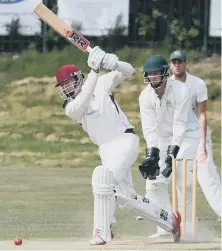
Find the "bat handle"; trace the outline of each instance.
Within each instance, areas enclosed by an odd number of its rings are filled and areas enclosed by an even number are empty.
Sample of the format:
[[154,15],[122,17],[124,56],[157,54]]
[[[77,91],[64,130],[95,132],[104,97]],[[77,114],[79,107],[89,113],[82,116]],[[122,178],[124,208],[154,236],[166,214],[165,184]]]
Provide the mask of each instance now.
[[88,46],[86,50],[88,51],[89,54],[92,50],[92,47]]

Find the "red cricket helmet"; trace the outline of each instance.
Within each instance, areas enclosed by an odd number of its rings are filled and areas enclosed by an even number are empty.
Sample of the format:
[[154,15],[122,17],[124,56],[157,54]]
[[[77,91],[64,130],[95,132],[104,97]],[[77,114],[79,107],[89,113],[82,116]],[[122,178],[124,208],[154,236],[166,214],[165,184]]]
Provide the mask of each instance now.
[[84,75],[82,73],[79,67],[73,64],[67,64],[69,65],[64,65],[60,68],[58,70],[56,73],[56,78],[57,82],[55,86],[56,87],[58,88],[59,95],[63,98],[61,99],[68,100],[73,99],[77,96],[81,89],[81,87],[83,84]]
[[71,79],[73,77],[78,73],[82,74],[81,73],[81,71],[79,67],[73,64],[68,64],[66,65],[62,65],[64,66],[60,67],[56,73],[56,78],[57,82],[56,87],[61,85],[61,84],[67,80]]

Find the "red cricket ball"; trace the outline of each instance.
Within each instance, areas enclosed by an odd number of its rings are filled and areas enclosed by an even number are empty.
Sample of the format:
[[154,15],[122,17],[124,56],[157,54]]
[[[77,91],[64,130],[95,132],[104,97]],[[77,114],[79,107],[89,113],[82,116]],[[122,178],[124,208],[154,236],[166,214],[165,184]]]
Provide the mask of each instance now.
[[22,245],[22,239],[20,237],[16,237],[14,240],[14,244],[18,246],[18,245]]

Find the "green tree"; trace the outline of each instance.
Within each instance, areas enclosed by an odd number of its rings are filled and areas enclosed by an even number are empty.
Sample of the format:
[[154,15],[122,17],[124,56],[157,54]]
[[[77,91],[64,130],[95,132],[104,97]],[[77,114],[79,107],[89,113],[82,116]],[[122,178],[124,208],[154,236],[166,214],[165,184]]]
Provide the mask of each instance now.
[[12,22],[6,23],[5,27],[9,37],[11,38],[9,39],[15,39],[19,37],[21,37],[20,31],[21,27],[20,21],[19,18],[15,18],[17,19],[13,19],[10,21]]
[[165,14],[160,10],[156,7],[153,7],[149,14],[139,13],[138,18],[138,27],[139,25],[138,32],[139,36],[141,37],[143,41],[155,41],[159,39],[160,35],[159,28],[158,26],[160,22],[162,23],[166,23],[167,15]]
[[193,18],[191,23],[187,28],[184,22],[184,20],[180,19],[174,18],[170,24],[169,40],[171,45],[172,49],[179,48],[191,49],[193,44],[194,39],[198,37],[199,34],[200,22],[198,19],[195,19]]
[[7,45],[9,51],[14,52],[14,51],[18,52],[23,50],[25,46],[24,41],[24,36],[21,35],[20,30],[22,27],[19,18],[15,18],[11,20],[11,22],[6,23],[5,26],[7,33],[8,36],[7,39],[8,40]]

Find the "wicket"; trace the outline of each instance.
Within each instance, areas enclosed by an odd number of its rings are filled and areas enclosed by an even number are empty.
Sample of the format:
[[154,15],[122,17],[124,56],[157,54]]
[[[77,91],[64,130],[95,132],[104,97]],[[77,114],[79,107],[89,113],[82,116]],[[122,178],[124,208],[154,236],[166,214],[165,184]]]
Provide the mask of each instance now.
[[181,225],[182,223],[182,232],[185,232],[186,228],[186,193],[187,173],[187,162],[192,160],[193,164],[193,176],[192,197],[192,232],[193,236],[195,234],[196,226],[196,212],[197,192],[197,159],[195,158],[183,158],[181,159],[174,159],[172,165],[172,208],[174,212],[177,210],[177,192],[176,187],[177,189],[176,174],[176,168],[177,162],[181,161],[183,162],[182,179],[182,210],[181,214],[182,220]]

